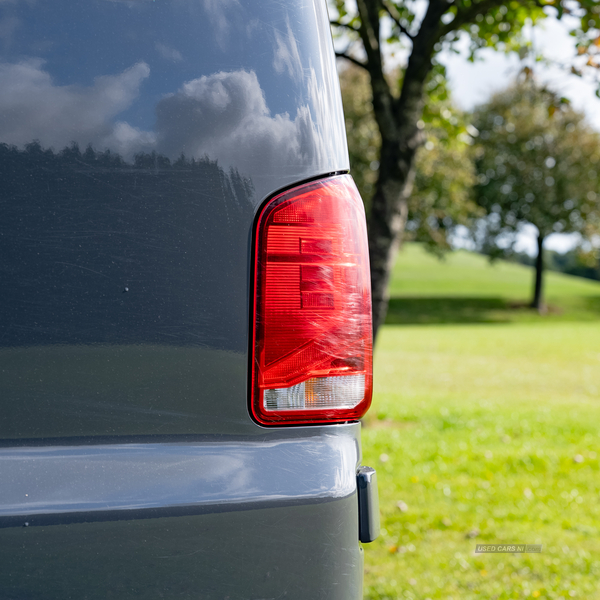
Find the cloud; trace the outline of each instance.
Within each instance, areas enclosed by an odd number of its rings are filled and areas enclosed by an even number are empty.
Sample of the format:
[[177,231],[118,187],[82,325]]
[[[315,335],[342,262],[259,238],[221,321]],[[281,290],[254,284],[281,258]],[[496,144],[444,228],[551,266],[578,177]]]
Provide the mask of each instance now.
[[139,95],[140,86],[150,73],[149,65],[141,61],[119,74],[97,77],[91,86],[68,85],[64,86],[55,85],[49,73],[43,69],[43,61],[34,59],[17,63],[0,63],[0,142],[21,146],[36,139],[45,147],[54,147],[57,151],[75,141],[82,145],[92,144],[100,149],[115,146],[124,152],[130,152],[133,147],[140,148],[154,141],[152,134],[140,131],[124,123],[112,121],[116,116],[129,107]]
[[168,46],[164,44],[157,42],[155,45],[156,48],[161,57],[172,62],[179,62],[183,61],[183,57],[179,51]]
[[323,143],[314,125],[309,108],[305,106],[299,108],[293,119],[286,113],[271,116],[255,72],[241,71],[221,72],[186,82],[177,92],[162,99],[156,107],[157,121],[157,150],[173,158],[183,152],[186,156],[198,158],[207,155],[212,159],[217,159],[222,167],[235,167],[242,173],[265,172],[269,169],[277,169],[283,174],[288,169],[295,170],[299,164],[305,165],[320,164],[323,153]]

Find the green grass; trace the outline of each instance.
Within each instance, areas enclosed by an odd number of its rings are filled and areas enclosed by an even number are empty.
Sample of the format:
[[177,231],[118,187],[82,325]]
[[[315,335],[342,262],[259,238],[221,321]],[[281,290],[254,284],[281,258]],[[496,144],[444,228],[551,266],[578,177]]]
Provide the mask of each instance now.
[[[398,299],[427,297],[429,314],[416,303],[403,319],[421,324],[384,326],[378,339],[375,358],[375,397],[363,431],[363,463],[377,467],[383,531],[378,541],[365,547],[366,566],[365,597],[369,599],[400,598],[490,598],[600,598],[600,356],[600,315],[586,307],[586,300],[600,297],[600,284],[550,273],[547,293],[557,312],[542,316],[513,306],[527,297],[532,274],[523,266],[500,263],[491,268],[481,257],[462,252],[441,263],[410,245],[398,262],[391,291]],[[475,554],[476,543],[519,543],[543,545],[541,554]],[[500,307],[474,308],[469,319],[459,301],[462,292],[469,300],[490,298],[507,302]],[[457,300],[448,310],[433,301],[441,298]]]

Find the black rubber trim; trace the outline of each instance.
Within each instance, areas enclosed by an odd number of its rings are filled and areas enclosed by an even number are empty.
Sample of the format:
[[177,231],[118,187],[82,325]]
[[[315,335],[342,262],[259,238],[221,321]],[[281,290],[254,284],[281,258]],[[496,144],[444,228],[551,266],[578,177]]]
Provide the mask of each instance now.
[[360,466],[357,471],[357,482],[359,521],[359,540],[363,543],[369,543],[375,540],[379,536],[380,530],[380,522],[378,492],[376,473],[375,469],[365,466]]
[[212,503],[208,504],[186,505],[159,507],[140,509],[124,509],[100,511],[85,511],[52,513],[46,514],[0,516],[0,529],[10,528],[35,527],[102,522],[128,521],[132,520],[195,516],[209,514],[261,510],[322,504],[347,499],[356,493],[352,491],[350,495],[342,497],[315,497],[279,500],[272,500],[241,502],[233,502],[218,504]]

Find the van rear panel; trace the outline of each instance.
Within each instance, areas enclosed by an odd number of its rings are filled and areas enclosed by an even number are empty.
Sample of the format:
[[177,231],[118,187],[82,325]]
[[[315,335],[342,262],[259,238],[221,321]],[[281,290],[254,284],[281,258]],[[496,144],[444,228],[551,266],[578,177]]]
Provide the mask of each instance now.
[[248,408],[253,227],[259,209],[271,195],[301,182],[349,170],[344,125],[326,8],[323,1],[95,0],[57,0],[51,3],[1,2],[0,97],[0,482],[0,598],[360,598],[363,560],[359,549],[355,471],[360,458],[359,424],[264,429],[251,419]]
[[2,3],[0,19],[16,26],[4,47],[0,69],[0,198],[3,216],[0,222],[1,289],[0,358],[3,369],[0,387],[4,417],[0,422],[0,439],[85,436],[220,433],[257,433],[246,409],[251,245],[254,215],[269,195],[296,182],[349,168],[338,87],[324,2],[207,2],[196,0],[146,1],[58,0],[49,4]]

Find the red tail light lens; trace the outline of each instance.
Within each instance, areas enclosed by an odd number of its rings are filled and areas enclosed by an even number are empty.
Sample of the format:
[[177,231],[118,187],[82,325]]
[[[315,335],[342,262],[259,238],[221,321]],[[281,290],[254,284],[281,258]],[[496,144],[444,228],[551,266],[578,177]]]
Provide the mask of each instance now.
[[370,278],[367,237],[363,204],[351,177],[346,175],[303,185],[275,197],[262,210],[258,218],[255,246],[255,282],[252,414],[257,421],[265,425],[284,424],[329,423],[353,420],[362,417],[370,406],[372,391],[372,335]]

